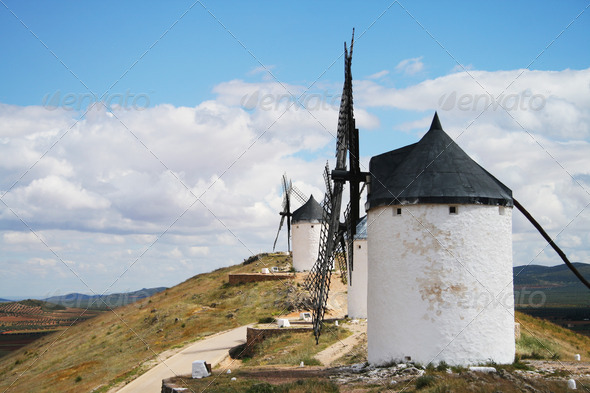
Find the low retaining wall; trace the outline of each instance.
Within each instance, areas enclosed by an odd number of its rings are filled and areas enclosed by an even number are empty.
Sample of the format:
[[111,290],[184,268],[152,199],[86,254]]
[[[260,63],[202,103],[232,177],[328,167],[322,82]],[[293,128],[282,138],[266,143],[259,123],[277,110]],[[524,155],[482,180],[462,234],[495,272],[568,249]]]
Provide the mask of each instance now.
[[177,390],[178,386],[175,384],[170,382],[166,379],[165,378],[162,382],[162,384],[161,393],[175,393],[183,391],[181,387],[180,390]]
[[241,273],[239,274],[229,274],[229,284],[232,285],[243,283],[267,281],[294,279],[296,275],[289,273]]

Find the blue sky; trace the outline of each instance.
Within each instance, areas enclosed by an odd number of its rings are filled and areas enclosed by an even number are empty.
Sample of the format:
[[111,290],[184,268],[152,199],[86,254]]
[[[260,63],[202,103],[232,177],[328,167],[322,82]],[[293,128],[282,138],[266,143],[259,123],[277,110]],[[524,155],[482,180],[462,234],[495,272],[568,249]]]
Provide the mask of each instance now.
[[[514,190],[515,196],[542,221],[574,260],[590,262],[590,214],[587,210],[590,185],[590,53],[586,47],[590,31],[590,13],[587,2],[458,2],[334,2],[281,4],[274,2],[22,2],[2,0],[0,10],[0,204],[0,297],[53,295],[57,293],[114,291],[175,284],[194,274],[243,260],[252,252],[267,251],[274,240],[281,198],[279,180],[285,171],[305,193],[322,194],[321,170],[326,160],[332,160],[337,107],[343,76],[343,45],[356,27],[353,67],[356,115],[361,134],[361,154],[365,163],[374,155],[417,141],[438,109],[444,128],[474,158]],[[521,218],[514,216],[514,264],[555,264],[559,262]],[[103,98],[108,106],[86,112],[93,94]],[[478,104],[493,96],[504,108],[486,109]],[[295,92],[306,106],[284,107]]]

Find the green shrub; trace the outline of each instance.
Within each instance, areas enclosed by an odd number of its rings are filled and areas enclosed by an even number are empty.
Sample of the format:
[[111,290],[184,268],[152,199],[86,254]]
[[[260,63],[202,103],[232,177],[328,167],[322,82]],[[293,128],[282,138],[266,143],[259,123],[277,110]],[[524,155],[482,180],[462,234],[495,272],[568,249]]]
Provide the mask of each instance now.
[[276,319],[273,317],[264,317],[259,319],[258,323],[263,324],[267,324],[276,322]]
[[420,389],[433,385],[435,381],[435,378],[431,375],[424,375],[417,378],[415,383],[416,389]]
[[445,361],[441,361],[437,367],[436,368],[437,371],[442,372],[446,371],[449,367],[447,363]]
[[272,385],[268,383],[261,383],[253,385],[246,390],[246,393],[276,393],[278,390]]
[[320,361],[313,357],[306,356],[308,357],[304,357],[302,360],[306,366],[321,366],[322,364]]

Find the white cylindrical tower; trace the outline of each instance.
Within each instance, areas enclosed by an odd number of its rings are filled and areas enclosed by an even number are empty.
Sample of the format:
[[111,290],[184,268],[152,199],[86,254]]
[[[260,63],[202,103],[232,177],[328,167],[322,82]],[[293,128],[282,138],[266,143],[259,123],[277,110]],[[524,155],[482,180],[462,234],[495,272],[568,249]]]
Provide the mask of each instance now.
[[468,365],[488,362],[513,363],[515,352],[512,271],[512,192],[472,160],[442,129],[436,114],[431,129],[418,143],[375,157],[371,160],[370,169],[373,177],[368,198],[368,321],[368,360],[375,365],[410,359],[423,364],[445,362],[452,365]]
[[349,272],[347,298],[348,296],[348,314],[349,318],[367,318],[367,267],[368,263],[367,244],[367,215],[359,221],[356,230],[356,235],[353,242],[353,270]]
[[323,215],[323,210],[320,204],[311,195],[308,201],[298,209],[293,212],[291,222],[293,257],[293,266],[295,270],[299,272],[311,270],[317,259],[318,255],[321,226]]

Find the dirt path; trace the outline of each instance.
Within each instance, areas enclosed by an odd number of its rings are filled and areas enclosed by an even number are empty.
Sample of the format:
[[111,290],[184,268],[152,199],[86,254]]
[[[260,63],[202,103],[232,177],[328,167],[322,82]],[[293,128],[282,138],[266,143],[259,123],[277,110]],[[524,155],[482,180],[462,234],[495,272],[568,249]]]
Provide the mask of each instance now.
[[360,342],[364,334],[366,337],[367,325],[366,321],[358,321],[358,323],[348,323],[342,326],[354,332],[353,334],[343,340],[341,340],[315,355],[315,358],[321,362],[325,366],[331,366],[337,360],[349,352]]
[[223,360],[227,355],[230,348],[245,343],[247,325],[238,328],[221,333],[195,343],[188,346],[175,355],[165,360],[163,360],[156,366],[128,384],[119,390],[118,393],[160,393],[163,379],[181,375],[192,374],[192,362],[196,360],[204,360],[210,363],[214,366]]

